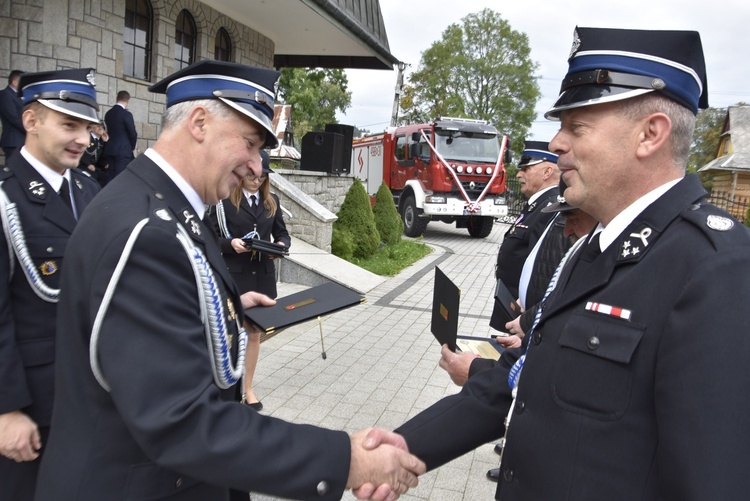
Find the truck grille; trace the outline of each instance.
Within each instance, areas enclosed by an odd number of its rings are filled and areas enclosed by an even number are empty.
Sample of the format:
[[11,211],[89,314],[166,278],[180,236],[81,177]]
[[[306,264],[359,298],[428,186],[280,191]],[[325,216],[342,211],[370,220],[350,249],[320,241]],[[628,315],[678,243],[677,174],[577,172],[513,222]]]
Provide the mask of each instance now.
[[[474,198],[478,197],[482,192],[487,184],[486,182],[468,181],[461,181],[461,184],[466,193]],[[452,191],[455,193],[459,193],[458,188]]]

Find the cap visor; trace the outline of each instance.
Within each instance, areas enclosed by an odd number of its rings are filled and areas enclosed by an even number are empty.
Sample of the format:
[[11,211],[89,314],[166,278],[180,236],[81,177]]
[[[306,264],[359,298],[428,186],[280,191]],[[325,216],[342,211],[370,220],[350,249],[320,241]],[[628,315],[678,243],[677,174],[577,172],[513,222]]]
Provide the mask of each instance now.
[[97,110],[85,104],[71,101],[39,99],[38,102],[47,107],[61,113],[95,123],[100,123],[97,113]]
[[546,213],[561,212],[568,211],[576,209],[576,207],[572,206],[565,202],[555,202],[541,209],[541,212]]
[[580,85],[566,90],[559,96],[555,104],[544,115],[547,120],[559,120],[560,112],[566,110],[586,106],[627,99],[653,91],[653,89],[636,89],[624,87],[601,85]]
[[220,100],[229,106],[258,123],[266,132],[266,138],[264,146],[268,148],[275,148],[278,146],[278,142],[270,120],[266,115],[252,106],[252,105],[219,97]]

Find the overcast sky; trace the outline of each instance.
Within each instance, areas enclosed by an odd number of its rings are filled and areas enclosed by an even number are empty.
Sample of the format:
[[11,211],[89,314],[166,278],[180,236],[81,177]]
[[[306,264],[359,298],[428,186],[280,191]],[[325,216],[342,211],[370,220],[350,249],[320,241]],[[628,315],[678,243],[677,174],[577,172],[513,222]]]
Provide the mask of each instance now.
[[[558,95],[561,80],[567,71],[567,58],[572,43],[574,26],[618,28],[697,30],[701,35],[708,75],[709,105],[713,107],[726,107],[741,101],[750,103],[750,2],[743,0],[708,1],[704,0],[567,0],[563,2],[531,0],[512,1],[444,0],[379,0],[392,55],[410,65],[405,75],[418,67],[423,52],[442,37],[443,31],[451,24],[460,24],[463,17],[489,7],[510,23],[512,29],[525,33],[529,38],[532,59],[540,64],[537,73],[542,96],[537,105],[537,117],[530,130],[535,140],[549,141],[558,128],[557,123],[544,120],[543,114],[553,103]],[[380,133],[390,124],[397,71],[367,70],[347,70],[353,105],[339,118],[339,122]]]

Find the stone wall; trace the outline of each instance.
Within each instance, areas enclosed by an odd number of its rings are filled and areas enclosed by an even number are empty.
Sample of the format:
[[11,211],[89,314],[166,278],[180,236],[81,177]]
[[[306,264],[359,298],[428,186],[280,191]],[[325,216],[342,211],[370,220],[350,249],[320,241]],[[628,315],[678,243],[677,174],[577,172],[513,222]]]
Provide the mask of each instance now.
[[220,13],[197,0],[150,0],[153,12],[151,80],[146,81],[123,75],[123,38],[126,1],[119,0],[1,0],[0,7],[0,88],[5,87],[10,71],[16,69],[28,72],[91,67],[96,70],[96,88],[101,117],[115,103],[117,91],[126,90],[132,95],[129,108],[133,114],[139,139],[137,147],[141,152],[155,141],[164,110],[165,96],[147,91],[149,86],[174,72],[175,22],[178,15],[185,8],[193,17],[197,30],[195,61],[213,59],[215,37],[221,27],[230,35],[233,49],[233,62],[272,68],[275,46],[272,40]]
[[332,225],[337,218],[335,214],[339,210],[354,179],[352,175],[333,175],[322,172],[278,169],[271,176],[272,191],[278,195],[285,212],[285,221],[290,234],[329,253],[331,248]]

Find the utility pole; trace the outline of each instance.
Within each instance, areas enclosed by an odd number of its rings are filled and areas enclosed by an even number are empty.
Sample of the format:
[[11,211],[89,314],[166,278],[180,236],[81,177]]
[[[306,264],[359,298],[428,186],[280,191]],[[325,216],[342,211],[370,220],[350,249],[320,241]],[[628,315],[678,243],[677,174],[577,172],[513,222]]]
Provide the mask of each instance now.
[[403,74],[406,67],[406,63],[399,61],[398,64],[398,72],[393,105],[391,122],[391,126],[397,126],[398,119],[398,115],[401,95],[403,87]]

